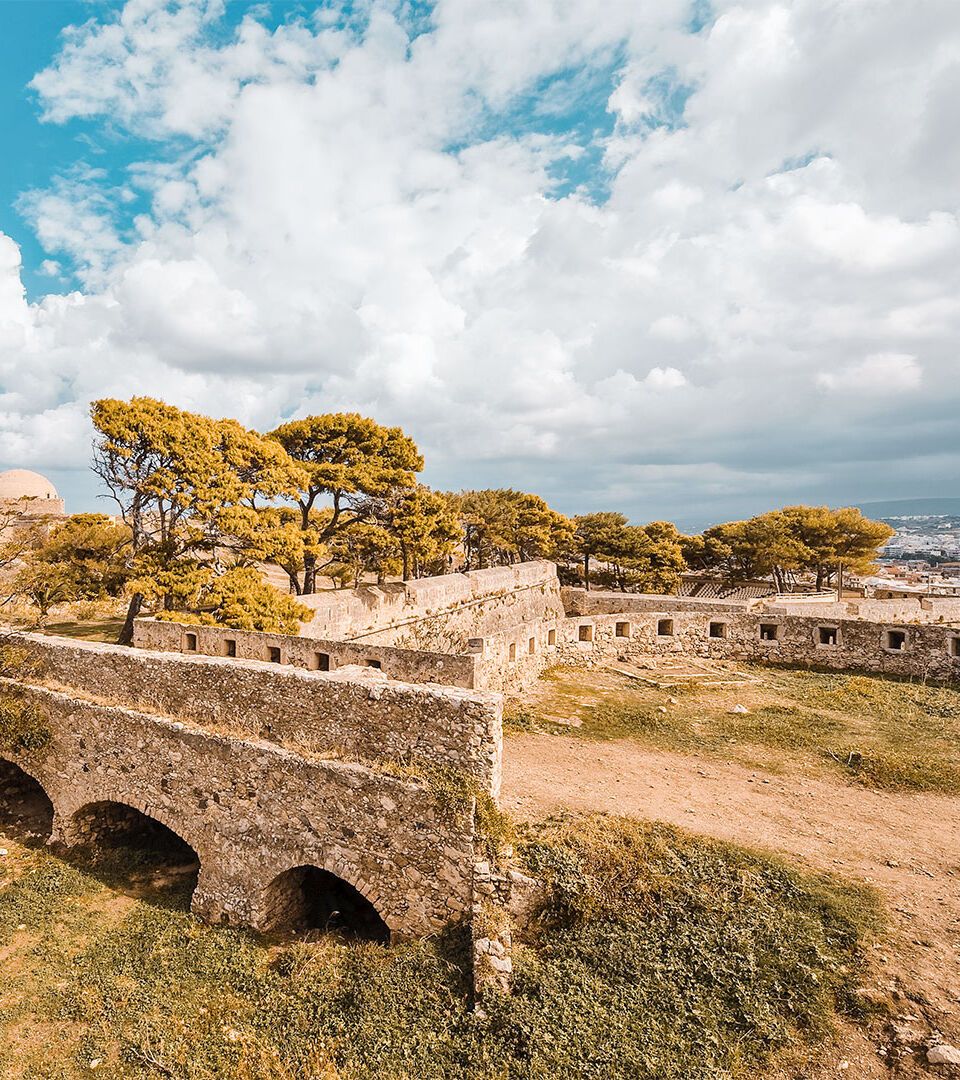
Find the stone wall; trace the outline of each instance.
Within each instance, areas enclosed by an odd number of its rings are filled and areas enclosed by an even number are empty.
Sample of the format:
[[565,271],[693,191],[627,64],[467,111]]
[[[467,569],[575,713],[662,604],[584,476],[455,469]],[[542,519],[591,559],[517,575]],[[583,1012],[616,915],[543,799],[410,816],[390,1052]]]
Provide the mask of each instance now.
[[688,612],[669,603],[659,612],[636,611],[568,618],[556,657],[562,662],[587,666],[640,656],[674,655],[820,667],[953,682],[960,681],[960,629],[936,624],[882,623],[861,619],[834,619],[822,616],[779,615],[768,612]]
[[304,627],[306,634],[331,640],[351,641],[446,653],[465,653],[469,639],[504,632],[522,623],[564,616],[555,565],[542,561],[448,575],[373,588],[323,593],[300,599],[315,611],[314,619]]
[[234,630],[219,626],[200,626],[143,618],[135,620],[133,644],[136,648],[159,651],[265,661],[311,670],[333,671],[341,667],[354,665],[378,669],[391,678],[414,683],[432,683],[471,689],[477,687],[476,661],[473,655],[421,651],[374,644],[335,641],[303,635],[298,636]]
[[544,670],[557,660],[557,645],[566,630],[567,619],[539,619],[520,625],[502,633],[477,639],[477,655],[476,682],[479,689],[498,691],[510,695],[518,696],[535,683]]
[[877,622],[893,622],[957,624],[960,619],[960,599],[947,597],[919,597],[915,596],[884,600],[865,598],[850,599],[840,602],[813,604],[780,598],[776,603],[768,602],[764,604],[764,610],[786,614],[822,616],[837,618],[857,618]]
[[396,937],[435,932],[451,921],[467,917],[471,909],[474,865],[473,805],[456,808],[437,798],[424,781],[387,774],[355,763],[315,760],[264,740],[211,731],[199,726],[87,700],[49,687],[19,684],[3,679],[3,688],[29,698],[41,709],[53,738],[43,750],[2,754],[38,781],[54,805],[54,840],[69,845],[84,840],[80,813],[93,803],[114,802],[134,808],[171,829],[197,852],[201,866],[192,909],[206,920],[258,927],[272,923],[269,886],[279,875],[297,866],[316,865],[352,885],[371,902]]
[[655,612],[669,609],[692,612],[730,612],[747,610],[755,601],[712,599],[703,600],[671,595],[626,593],[611,591],[587,591],[581,588],[562,587],[561,594],[566,616],[614,614],[625,612]]
[[458,768],[495,796],[499,790],[502,748],[502,704],[498,697],[453,687],[433,687],[301,669],[259,661],[146,651],[18,632],[5,639],[21,646],[36,660],[45,684],[70,688],[106,705],[119,705],[223,731],[242,738],[263,739],[314,754],[360,762],[407,761]]

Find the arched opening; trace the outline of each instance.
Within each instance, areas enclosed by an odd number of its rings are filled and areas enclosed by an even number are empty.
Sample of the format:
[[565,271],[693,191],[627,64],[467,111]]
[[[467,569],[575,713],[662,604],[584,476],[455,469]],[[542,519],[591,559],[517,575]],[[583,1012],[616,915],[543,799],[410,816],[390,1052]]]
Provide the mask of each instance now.
[[101,801],[88,804],[74,814],[71,831],[73,843],[83,854],[86,860],[107,883],[131,895],[160,902],[166,906],[188,908],[198,879],[200,862],[196,851],[171,829],[136,809],[120,802]]
[[267,888],[265,898],[265,916],[260,927],[267,932],[284,931],[302,934],[313,932],[335,932],[349,938],[389,944],[390,938],[389,928],[371,903],[354,887],[334,874],[312,865],[294,867],[278,875]]
[[51,801],[42,787],[36,780],[12,762],[0,758],[0,835],[27,846],[42,845],[51,835],[54,811]]

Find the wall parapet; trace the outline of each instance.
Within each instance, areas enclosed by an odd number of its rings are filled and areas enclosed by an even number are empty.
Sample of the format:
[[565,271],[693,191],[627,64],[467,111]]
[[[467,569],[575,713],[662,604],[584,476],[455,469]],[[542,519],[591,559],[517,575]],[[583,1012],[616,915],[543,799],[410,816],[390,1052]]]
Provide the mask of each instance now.
[[654,612],[636,611],[569,617],[557,657],[560,662],[589,665],[633,657],[678,655],[865,672],[951,683],[960,681],[960,628],[948,625],[899,623],[847,618],[830,618],[830,614],[801,616],[769,611],[689,612],[671,603]]
[[45,685],[70,689],[89,699],[228,731],[240,737],[262,739],[322,756],[357,761],[419,761],[460,770],[496,797],[499,791],[502,750],[502,702],[499,697],[451,686],[428,686],[313,671],[259,661],[150,651],[11,631],[6,640],[22,648],[38,666],[39,678]]
[[313,671],[331,671],[344,666],[370,667],[382,671],[386,676],[406,682],[436,684],[472,689],[476,687],[476,660],[472,655],[444,653],[349,641],[336,641],[304,635],[288,635],[236,630],[220,626],[207,626],[146,618],[135,619],[133,645],[138,649],[270,662]]

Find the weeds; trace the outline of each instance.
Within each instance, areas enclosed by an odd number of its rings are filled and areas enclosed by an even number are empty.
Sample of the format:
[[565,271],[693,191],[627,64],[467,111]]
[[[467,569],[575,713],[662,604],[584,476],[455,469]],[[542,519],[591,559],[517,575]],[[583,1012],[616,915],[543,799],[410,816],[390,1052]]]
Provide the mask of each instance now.
[[28,1031],[26,1038],[0,1040],[0,1074],[50,1078],[86,1075],[91,1060],[102,1059],[99,1075],[134,1080],[172,1076],[180,1080],[413,1080],[580,1080],[725,1080],[750,1077],[777,1049],[825,1037],[836,1014],[847,1011],[876,914],[870,893],[794,872],[775,860],[658,825],[600,817],[559,819],[528,830],[519,846],[527,867],[548,882],[547,900],[517,953],[515,994],[485,996],[482,1011],[470,1012],[469,939],[465,929],[453,928],[437,938],[383,948],[332,939],[269,948],[253,934],[202,925],[186,913],[132,900],[113,920],[103,915],[112,894],[98,880],[43,853],[31,856],[19,879],[0,891],[0,940],[6,941],[27,923],[31,938],[3,961],[4,1031]]
[[49,744],[52,734],[47,718],[39,707],[32,702],[23,699],[19,694],[8,690],[0,693],[0,750],[12,753],[27,753],[41,750]]

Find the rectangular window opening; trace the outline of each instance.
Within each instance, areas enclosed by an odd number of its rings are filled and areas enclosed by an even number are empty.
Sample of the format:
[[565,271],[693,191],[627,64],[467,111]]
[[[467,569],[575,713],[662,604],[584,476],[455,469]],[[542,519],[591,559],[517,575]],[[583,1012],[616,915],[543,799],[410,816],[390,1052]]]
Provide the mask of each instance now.
[[557,641],[556,630],[552,629],[548,631],[548,646],[555,646]]
[[889,630],[885,632],[885,649],[892,651],[904,651],[906,648],[906,631],[902,630]]
[[511,643],[509,646],[509,661],[512,662],[516,661],[517,648],[515,643]]
[[960,657],[960,637],[954,637],[949,640],[948,650],[951,657]]
[[277,647],[269,647],[268,651],[269,653],[269,662],[279,664],[282,662],[281,648]]
[[674,636],[674,621],[671,619],[660,619],[657,623],[657,635],[663,637]]
[[720,639],[727,637],[727,624],[723,622],[710,622],[709,627],[709,638]]
[[580,624],[578,631],[578,640],[581,642],[593,642],[593,624]]
[[778,624],[761,623],[759,633],[761,641],[777,641],[779,634],[779,628]]
[[818,644],[822,646],[833,647],[837,645],[838,641],[838,631],[837,627],[821,626],[818,629]]
[[236,644],[236,640],[232,639],[226,639],[224,643],[224,655],[227,657],[235,658],[237,654]]
[[615,637],[628,638],[631,636],[631,624],[628,622],[617,622],[615,628]]
[[330,671],[330,655],[322,652],[315,652],[313,658],[313,662],[312,666],[314,670],[323,671]]
[[364,666],[375,669],[382,669],[382,665],[381,661],[376,659],[370,658],[366,658],[364,661]]
[[193,633],[187,633],[185,636],[185,647],[186,651],[196,652],[198,647],[198,642],[197,635]]
[[531,656],[536,653],[536,638],[530,638],[528,642],[528,652]]

